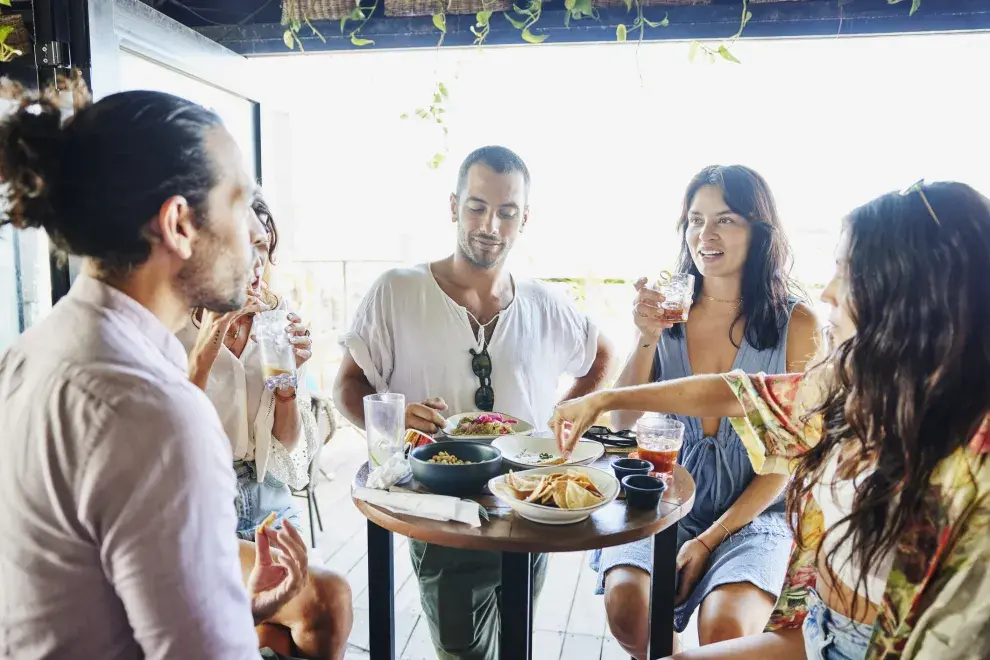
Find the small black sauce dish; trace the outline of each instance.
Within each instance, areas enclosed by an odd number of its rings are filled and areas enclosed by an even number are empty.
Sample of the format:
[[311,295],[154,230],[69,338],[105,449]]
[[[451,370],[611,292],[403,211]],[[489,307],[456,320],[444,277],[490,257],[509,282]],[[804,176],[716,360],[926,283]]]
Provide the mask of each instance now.
[[616,478],[622,483],[623,479],[627,476],[634,475],[645,475],[652,471],[653,467],[651,463],[645,460],[629,458],[616,458],[612,460],[611,465]]
[[663,479],[647,475],[635,474],[624,477],[621,482],[625,491],[627,505],[632,508],[643,509],[656,509],[667,486]]

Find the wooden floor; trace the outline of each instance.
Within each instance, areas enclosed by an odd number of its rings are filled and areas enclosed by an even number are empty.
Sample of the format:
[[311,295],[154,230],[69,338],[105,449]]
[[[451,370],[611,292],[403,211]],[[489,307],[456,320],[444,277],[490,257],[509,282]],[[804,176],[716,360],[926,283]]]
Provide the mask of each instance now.
[[[323,531],[318,533],[313,557],[326,566],[346,576],[354,593],[355,620],[347,660],[368,659],[368,623],[366,529],[365,520],[353,505],[349,495],[351,478],[367,455],[364,437],[353,427],[341,428],[321,456],[321,464],[333,479],[320,478],[317,488],[317,497],[323,521]],[[551,555],[545,585],[538,603],[534,624],[534,660],[628,660],[607,629],[603,599],[593,593],[596,575],[588,567],[586,552]],[[413,575],[405,538],[395,538],[395,567],[397,652],[400,660],[435,660],[436,656],[430,638],[428,625],[422,614],[417,581]],[[683,637],[687,646],[694,646],[690,628]]]

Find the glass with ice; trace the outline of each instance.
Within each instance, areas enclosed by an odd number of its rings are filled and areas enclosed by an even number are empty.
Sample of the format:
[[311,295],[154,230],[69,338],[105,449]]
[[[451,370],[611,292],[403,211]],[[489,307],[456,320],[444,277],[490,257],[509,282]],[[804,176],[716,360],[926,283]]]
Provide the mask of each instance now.
[[266,389],[295,387],[297,383],[295,354],[287,332],[289,321],[286,311],[273,310],[256,314],[254,321],[253,332],[259,345],[264,382]]
[[688,273],[670,274],[664,270],[659,280],[655,283],[653,288],[660,292],[666,299],[660,304],[663,315],[663,321],[670,323],[682,323],[688,320],[689,310],[692,304],[695,286],[695,279],[693,275]]
[[402,394],[392,393],[366,395],[364,398],[365,428],[371,465],[375,467],[382,465],[394,454],[402,452],[404,447],[405,419],[405,399]]

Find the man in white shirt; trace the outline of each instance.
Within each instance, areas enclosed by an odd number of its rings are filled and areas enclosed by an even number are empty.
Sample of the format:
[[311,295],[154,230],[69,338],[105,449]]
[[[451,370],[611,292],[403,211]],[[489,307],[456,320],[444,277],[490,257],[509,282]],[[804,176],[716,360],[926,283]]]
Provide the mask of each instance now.
[[[536,429],[545,430],[558,398],[560,377],[570,373],[576,380],[564,400],[590,392],[603,385],[611,365],[611,348],[588,318],[539,283],[515,278],[503,267],[507,256],[528,221],[529,172],[521,159],[507,148],[494,146],[481,148],[469,155],[460,168],[456,192],[451,195],[451,222],[457,226],[456,252],[442,261],[388,271],[373,285],[356,313],[353,327],[343,340],[347,349],[335,385],[335,401],[347,419],[364,428],[363,396],[388,391],[406,395],[406,426],[434,434],[444,425],[443,413],[495,410],[533,423]],[[410,550],[433,640],[441,659],[493,660],[498,657],[498,595],[501,582],[501,557],[496,553],[459,550],[410,541]],[[536,559],[535,592],[541,586],[546,557]]]
[[[188,378],[187,355],[174,335],[196,305],[222,313],[241,308],[256,247],[265,241],[265,229],[249,211],[254,185],[244,169],[242,154],[216,115],[186,100],[157,92],[127,91],[88,105],[84,88],[76,80],[72,95],[78,102],[75,115],[63,126],[57,95],[36,99],[17,91],[18,108],[0,122],[0,177],[5,183],[3,224],[44,228],[57,247],[84,257],[84,272],[44,321],[27,331],[0,359],[0,499],[6,506],[0,555],[0,654],[24,660],[167,660],[183,658],[259,659],[255,623],[269,619],[305,587],[309,575],[305,543],[292,527],[258,530],[256,561],[245,591],[235,534],[234,487],[229,444],[211,402]],[[284,551],[273,564],[272,546]]]

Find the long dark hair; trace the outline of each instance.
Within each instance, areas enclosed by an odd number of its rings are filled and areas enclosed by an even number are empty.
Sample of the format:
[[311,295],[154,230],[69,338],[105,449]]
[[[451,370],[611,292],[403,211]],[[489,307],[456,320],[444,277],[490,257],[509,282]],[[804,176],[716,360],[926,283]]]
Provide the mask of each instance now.
[[251,206],[252,210],[257,216],[265,227],[269,239],[268,259],[270,263],[275,263],[275,253],[278,242],[278,233],[274,218],[260,188],[257,188]]
[[[848,528],[838,545],[850,543],[861,571],[856,590],[863,590],[869,569],[897,545],[908,528],[916,524],[933,525],[939,521],[923,519],[929,483],[936,465],[952,452],[967,445],[990,410],[990,292],[986,265],[990,250],[990,207],[985,197],[961,183],[935,183],[901,193],[889,193],[853,211],[844,223],[850,242],[843,276],[857,333],[837,347],[822,369],[827,369],[824,401],[811,413],[823,415],[823,440],[800,460],[788,493],[788,513],[798,521],[814,483],[819,483],[832,452],[843,448],[838,477],[849,478],[874,463],[877,469],[858,485]],[[806,541],[797,527],[794,536],[802,546]],[[934,548],[915,548],[925,554]],[[831,569],[834,551],[827,558]]]
[[57,248],[93,259],[103,273],[123,273],[145,262],[152,251],[147,225],[168,198],[181,195],[188,201],[200,226],[206,219],[207,198],[216,181],[213,162],[205,146],[207,131],[223,124],[217,115],[194,103],[168,94],[150,91],[129,91],[110,95],[93,104],[77,70],[70,79],[60,79],[60,85],[73,93],[75,114],[63,123],[59,97],[54,88],[37,95],[8,80],[0,81],[0,97],[16,101],[17,107],[0,121],[0,177],[7,186],[5,211],[0,216],[0,226],[8,223],[18,228],[43,227]]
[[[720,191],[729,209],[747,220],[752,228],[751,242],[744,266],[741,287],[742,303],[730,329],[730,339],[737,323],[745,321],[745,338],[756,350],[764,350],[775,346],[780,342],[783,329],[787,322],[787,312],[792,296],[804,299],[804,295],[790,275],[792,257],[790,247],[782,227],[774,199],[766,181],[755,170],[739,165],[723,166],[716,165],[705,168],[692,178],[685,192],[678,228],[681,238],[681,246],[676,272],[695,275],[695,297],[700,297],[704,279],[695,264],[686,241],[689,209],[698,190],[705,186],[713,186]],[[673,338],[682,338],[684,331],[683,326],[679,324],[666,331]]]

